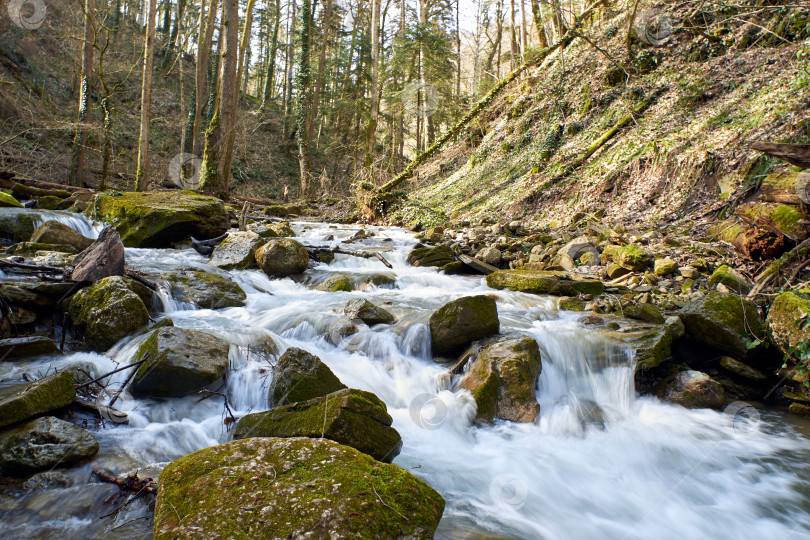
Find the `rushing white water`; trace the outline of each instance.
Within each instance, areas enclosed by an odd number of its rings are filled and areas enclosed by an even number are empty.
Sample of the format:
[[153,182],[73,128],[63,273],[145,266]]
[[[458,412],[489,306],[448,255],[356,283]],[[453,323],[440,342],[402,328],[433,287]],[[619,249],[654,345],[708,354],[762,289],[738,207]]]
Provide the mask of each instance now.
[[[342,256],[307,273],[310,281],[343,271],[359,282],[379,272],[395,278],[395,285],[352,292],[324,293],[289,278],[276,281],[255,270],[231,273],[248,295],[247,306],[220,310],[183,309],[162,288],[158,309],[170,315],[176,326],[210,332],[231,342],[231,369],[224,389],[237,416],[268,408],[273,358],[257,353],[256,345],[273,339],[281,350],[294,345],[316,354],[350,387],[372,391],[386,403],[404,445],[395,462],[426,481],[445,497],[447,505],[437,538],[591,539],[810,538],[807,441],[774,413],[762,412],[759,424],[729,413],[688,409],[634,396],[632,350],[607,338],[594,326],[583,326],[574,313],[558,313],[551,298],[488,289],[483,278],[450,276],[405,264],[405,256],[414,242],[409,234],[399,229],[373,229],[378,236],[355,242],[357,249],[381,249],[394,267],[391,271],[376,260]],[[432,361],[427,325],[430,313],[451,299],[475,293],[496,295],[502,332],[524,333],[538,340],[544,364],[536,391],[542,414],[536,424],[497,423],[490,426],[474,426],[475,405],[467,391],[458,391],[447,375],[447,366]],[[102,448],[97,460],[101,467],[121,472],[143,467],[155,469],[191,451],[230,440],[222,398],[136,399],[124,392],[116,407],[129,413],[130,425],[107,423],[95,433]],[[89,469],[72,470],[77,485],[0,497],[1,528],[7,537],[90,538],[140,538],[149,536],[148,512],[139,502],[114,517],[98,519],[112,508],[99,502],[110,494],[109,486],[86,486]],[[0,365],[0,380],[19,380],[22,375],[80,363],[103,373],[129,361],[144,335],[120,342],[108,355],[88,353]],[[391,311],[398,319],[394,325],[369,328],[336,342],[325,337],[350,298],[365,297]],[[205,258],[191,251],[127,249],[128,265],[155,273],[188,268],[208,269]],[[300,240],[313,246],[349,239],[359,229],[319,224],[295,224]],[[112,389],[125,382],[126,372],[112,376]],[[50,504],[67,499],[61,510],[45,510]]]

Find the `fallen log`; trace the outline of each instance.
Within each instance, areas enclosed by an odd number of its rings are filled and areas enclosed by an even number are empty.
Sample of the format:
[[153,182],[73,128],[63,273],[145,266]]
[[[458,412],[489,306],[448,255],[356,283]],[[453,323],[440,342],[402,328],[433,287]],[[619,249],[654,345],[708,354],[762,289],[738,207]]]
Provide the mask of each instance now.
[[119,478],[112,474],[102,470],[94,462],[93,467],[93,472],[101,482],[111,483],[117,485],[124,490],[142,493],[148,493],[157,494],[158,487],[152,478],[148,478],[140,479],[136,473],[122,478]]
[[153,291],[157,291],[158,287],[155,283],[148,280],[142,272],[137,271],[129,269],[125,269],[124,275],[142,284],[148,288]]
[[228,237],[228,233],[226,233],[221,236],[216,238],[200,241],[192,236],[191,238],[192,246],[199,254],[207,256],[212,254],[215,248],[220,244]]
[[794,144],[772,143],[761,141],[752,141],[751,148],[772,157],[778,158],[803,169],[810,169],[810,145],[804,144]]
[[71,193],[63,189],[45,189],[29,186],[25,184],[17,182],[11,179],[0,179],[0,188],[10,189],[15,196],[19,198],[26,198],[46,196],[52,196],[64,199],[70,197]]
[[307,251],[311,259],[317,255],[325,253],[342,254],[363,258],[376,258],[386,266],[387,268],[392,269],[393,267],[379,252],[371,252],[347,250],[339,247],[307,247]]
[[96,241],[76,257],[73,270],[70,275],[70,280],[78,282],[90,281],[94,282],[105,277],[114,276],[122,276],[125,272],[125,256],[124,247],[119,234],[113,226],[107,226],[102,231]]
[[260,206],[277,206],[283,203],[273,201],[235,195],[231,195],[230,198],[236,200],[244,202],[248,202]]
[[84,408],[95,413],[102,419],[107,419],[119,424],[128,423],[128,414],[112,407],[112,406],[100,404],[96,401],[78,395],[74,403]]
[[36,265],[11,261],[13,260],[0,259],[0,269],[14,269],[29,270],[38,272],[55,273],[65,275],[65,268],[42,265]]

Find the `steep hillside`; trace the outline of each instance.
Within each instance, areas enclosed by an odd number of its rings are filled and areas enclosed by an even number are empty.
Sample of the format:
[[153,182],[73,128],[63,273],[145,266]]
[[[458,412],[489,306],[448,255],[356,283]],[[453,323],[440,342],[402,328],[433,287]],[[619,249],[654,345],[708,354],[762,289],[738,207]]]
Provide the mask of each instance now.
[[810,11],[793,3],[768,2],[759,10],[716,11],[715,7],[693,2],[665,2],[639,15],[656,28],[653,38],[633,39],[636,61],[627,64],[626,41],[627,11],[601,13],[601,20],[591,26],[589,40],[578,39],[546,60],[511,88],[481,117],[468,126],[456,142],[418,170],[408,202],[394,215],[394,221],[438,223],[451,219],[525,220],[544,225],[566,225],[582,212],[613,222],[651,225],[680,222],[694,227],[696,219],[707,217],[706,225],[731,216],[771,171],[789,169],[785,162],[766,157],[748,148],[751,140],[810,143],[810,69],[808,65]]

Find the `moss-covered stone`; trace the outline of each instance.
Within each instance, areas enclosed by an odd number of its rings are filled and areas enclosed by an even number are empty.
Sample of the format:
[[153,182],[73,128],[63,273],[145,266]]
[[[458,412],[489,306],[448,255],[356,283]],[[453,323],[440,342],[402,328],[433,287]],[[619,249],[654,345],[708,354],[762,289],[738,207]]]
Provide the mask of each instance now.
[[0,437],[0,466],[7,470],[17,473],[25,473],[72,464],[91,457],[98,452],[99,446],[95,438],[87,431],[73,424],[54,417],[43,417],[32,420],[3,433]]
[[79,250],[72,246],[64,244],[52,244],[28,242],[21,242],[16,244],[15,244],[8,249],[7,253],[13,255],[33,255],[39,252],[56,252],[74,255],[79,253]]
[[304,272],[307,268],[309,263],[309,257],[305,247],[297,241],[285,238],[271,240],[256,250],[255,256],[260,268],[267,274],[274,277],[283,277]]
[[709,287],[715,287],[719,284],[723,284],[731,291],[742,295],[746,295],[750,292],[752,285],[738,272],[730,268],[726,265],[722,265],[713,272],[708,281]]
[[539,414],[539,405],[536,398],[537,379],[542,369],[541,357],[537,343],[534,339],[526,337],[499,339],[487,345],[471,358],[472,363],[460,387],[470,391],[477,404],[476,419],[490,422],[496,418],[517,422],[534,422]]
[[142,343],[133,358],[134,361],[140,360],[148,352],[150,357],[138,369],[130,388],[133,395],[159,397],[178,397],[197,391],[218,380],[225,372],[228,367],[229,343],[213,335],[201,332],[173,327],[164,327],[156,330]]
[[0,339],[0,359],[7,361],[36,356],[54,354],[58,354],[59,350],[52,340],[44,336]]
[[639,246],[634,244],[629,244],[616,251],[613,255],[614,262],[627,269],[636,272],[641,271],[648,267],[652,261],[652,256],[645,250]]
[[662,326],[649,330],[645,331],[630,340],[630,344],[635,347],[634,359],[636,372],[640,373],[657,367],[670,358],[672,354],[672,345],[675,338],[673,330],[670,326]]
[[306,401],[338,391],[346,387],[318,357],[298,348],[290,347],[279,359],[275,368],[272,388],[271,392],[272,402],[277,405]]
[[36,207],[39,209],[50,210],[57,210],[65,199],[59,197],[53,196],[42,196],[37,199]]
[[654,271],[655,275],[663,277],[663,276],[667,276],[675,272],[678,268],[678,264],[673,260],[669,258],[661,258],[655,260],[654,265]]
[[339,273],[330,276],[314,288],[317,290],[327,292],[348,292],[353,290],[353,283],[350,275]]
[[626,317],[655,324],[663,324],[665,319],[660,310],[656,307],[650,304],[628,304],[621,307],[621,312]]
[[736,209],[736,213],[745,220],[750,223],[776,229],[791,238],[800,240],[808,237],[808,229],[802,222],[804,216],[798,206],[776,203],[752,203],[741,205]]
[[516,269],[514,270],[500,270],[488,275],[486,279],[488,286],[497,289],[508,289],[522,292],[560,296],[577,296],[581,294],[601,295],[604,291],[604,284],[599,281],[583,279],[569,279],[567,273],[525,269]]
[[82,235],[70,227],[58,221],[50,220],[37,227],[32,234],[29,242],[34,243],[57,245],[66,245],[71,246],[78,251],[83,251],[95,241]]
[[237,307],[245,305],[247,295],[237,283],[217,274],[198,271],[190,271],[166,275],[166,279],[169,284],[172,297],[181,302],[193,303],[204,309],[219,309],[229,307]]
[[0,208],[12,207],[19,208],[24,206],[11,195],[0,190]]
[[37,213],[25,208],[9,207],[4,208],[0,206],[0,238],[5,238],[17,242],[24,242],[29,240],[35,228],[35,223],[37,220]]
[[498,333],[500,325],[495,300],[488,296],[480,295],[461,298],[447,303],[431,315],[429,323],[430,328],[432,349],[435,354],[442,354],[452,352],[476,340],[490,336]]
[[409,254],[406,261],[413,266],[422,267],[443,267],[455,261],[455,255],[450,247],[445,245],[441,245],[433,247],[418,245]]
[[678,404],[688,408],[711,408],[720,409],[726,402],[726,395],[722,384],[710,378],[707,374],[691,370],[687,370],[676,375],[666,382],[655,392],[659,397],[669,402]]
[[356,320],[360,320],[371,326],[378,324],[391,324],[395,321],[395,317],[386,310],[378,306],[363,298],[357,298],[348,302],[344,308],[344,313],[349,319]]
[[749,342],[765,339],[764,328],[756,307],[752,302],[738,296],[716,292],[711,292],[687,305],[680,314],[689,335],[699,342],[739,358],[746,358],[750,352],[747,346]]
[[114,225],[118,231],[126,247],[168,247],[174,242],[185,240],[190,236],[205,239],[221,236],[229,227],[228,213],[221,200],[191,191],[172,190],[151,192],[130,192],[117,195],[100,194],[87,210],[92,216]]
[[399,453],[402,442],[399,433],[391,427],[392,419],[388,414],[385,404],[373,393],[345,388],[333,393],[306,401],[272,409],[266,412],[250,414],[241,419],[234,433],[234,439],[253,437],[294,437],[327,438],[343,445],[350,446],[383,462],[391,462]]
[[0,428],[43,414],[59,409],[73,403],[76,397],[72,376],[66,370],[31,383],[10,386],[0,389]]
[[83,289],[74,295],[69,304],[69,313],[74,324],[83,327],[88,344],[97,350],[106,350],[122,339],[147,324],[149,320],[149,313],[141,298],[128,287],[126,281],[121,276],[111,276],[100,280],[88,287]]
[[810,341],[810,327],[804,323],[810,318],[810,301],[794,292],[786,292],[779,295],[772,304],[767,315],[767,322],[770,338],[785,356],[791,356],[795,359],[797,355],[794,352],[795,347],[802,342]]
[[444,510],[443,498],[426,484],[401,468],[380,462],[354,449],[326,439],[292,438],[249,438],[197,451],[170,463],[161,474],[159,492],[155,507],[154,532],[156,540],[179,538],[219,538],[242,539],[267,538],[398,538],[431,539]]
[[260,236],[254,232],[249,231],[245,232],[240,231],[238,232],[231,232],[223,241],[220,245],[215,248],[210,260],[210,264],[226,270],[239,269],[246,269],[257,268],[257,263],[255,257],[255,252],[264,242]]
[[585,301],[578,298],[572,297],[561,297],[558,301],[558,309],[568,311],[575,311],[580,312],[585,310]]

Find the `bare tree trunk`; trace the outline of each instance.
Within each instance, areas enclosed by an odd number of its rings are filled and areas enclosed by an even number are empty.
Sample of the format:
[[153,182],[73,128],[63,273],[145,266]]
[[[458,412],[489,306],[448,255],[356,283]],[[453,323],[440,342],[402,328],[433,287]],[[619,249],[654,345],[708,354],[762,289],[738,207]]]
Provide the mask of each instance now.
[[369,120],[367,127],[366,139],[365,158],[364,162],[366,167],[370,167],[373,162],[373,154],[379,111],[379,48],[380,0],[371,0],[371,45],[372,49],[371,66],[371,108]]
[[142,86],[139,146],[136,177],[136,191],[142,191],[146,188],[149,172],[149,141],[150,137],[152,74],[156,25],[157,0],[149,0],[149,11],[144,51],[144,62]]
[[271,99],[274,87],[275,69],[278,41],[278,33],[280,25],[281,16],[280,7],[280,0],[276,0],[275,7],[275,22],[272,36],[268,62],[267,71],[261,108],[263,111],[266,106],[267,100]]
[[514,70],[518,64],[517,58],[519,53],[517,44],[515,28],[516,24],[515,13],[515,7],[514,0],[510,0],[510,48],[511,52],[510,59],[510,69]]
[[539,40],[539,45],[542,49],[548,47],[548,39],[545,30],[542,11],[538,0],[531,0],[531,5]]
[[457,65],[456,76],[456,89],[455,93],[457,100],[460,96],[462,63],[461,52],[461,41],[460,18],[460,0],[456,0],[456,27],[455,32]]
[[221,32],[223,47],[217,97],[218,106],[206,132],[204,153],[201,174],[201,190],[209,194],[227,196],[229,180],[229,170],[224,170],[225,158],[227,154],[226,143],[228,136],[234,125],[235,117],[234,105],[237,91],[238,47],[239,33],[238,0],[222,0],[222,28]]
[[82,52],[81,83],[77,127],[74,139],[74,144],[69,175],[69,184],[75,186],[82,186],[85,182],[85,150],[86,130],[85,125],[88,121],[90,96],[93,73],[94,46],[96,41],[96,33],[93,22],[93,18],[95,14],[94,0],[85,0],[84,11],[85,9],[84,37]]
[[300,53],[298,71],[296,79],[296,137],[299,149],[300,186],[299,191],[299,197],[306,197],[310,192],[310,178],[311,170],[310,155],[306,132],[307,105],[310,82],[310,51],[311,5],[310,0],[303,0],[301,13],[300,48]]
[[322,48],[320,52],[318,63],[318,69],[315,82],[312,102],[307,122],[307,141],[312,142],[314,133],[315,121],[319,111],[326,64],[326,59],[331,31],[333,8],[333,0],[325,0],[322,35]]
[[[192,153],[199,156],[203,147],[202,137],[200,132],[205,118],[204,112],[208,99],[208,86],[207,75],[214,31],[216,24],[216,14],[218,6],[218,0],[201,0],[198,34],[198,51],[196,65],[195,92],[195,112],[192,133]],[[206,15],[206,5],[208,9]]]
[[[404,130],[405,108],[400,106],[400,112],[398,121],[397,132],[398,149],[397,153],[399,157],[404,156]],[[401,0],[400,7],[400,37],[404,40],[406,36],[406,0]],[[400,90],[404,89],[405,83],[406,85],[404,74]]]
[[525,61],[525,56],[527,49],[527,22],[525,6],[525,0],[519,0],[520,4],[521,22],[520,28],[521,48],[521,61]]

